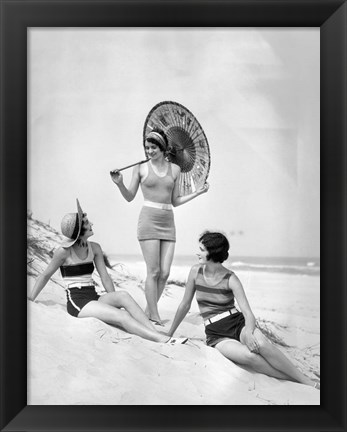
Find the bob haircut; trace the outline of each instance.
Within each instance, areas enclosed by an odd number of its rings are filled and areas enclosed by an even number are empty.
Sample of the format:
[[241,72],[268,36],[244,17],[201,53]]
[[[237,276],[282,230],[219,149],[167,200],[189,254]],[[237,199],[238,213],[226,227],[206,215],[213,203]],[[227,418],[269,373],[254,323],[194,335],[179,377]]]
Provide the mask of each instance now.
[[153,128],[152,132],[156,132],[160,134],[163,138],[164,139],[166,144],[166,148],[163,147],[162,143],[154,138],[151,137],[145,140],[148,142],[156,145],[159,147],[160,151],[165,153],[168,147],[168,140],[166,135],[163,130],[162,130],[158,128]]
[[217,232],[212,232],[206,231],[200,236],[199,240],[204,246],[208,252],[207,259],[216,262],[223,263],[228,258],[229,254],[228,252],[230,247],[229,242],[224,234]]

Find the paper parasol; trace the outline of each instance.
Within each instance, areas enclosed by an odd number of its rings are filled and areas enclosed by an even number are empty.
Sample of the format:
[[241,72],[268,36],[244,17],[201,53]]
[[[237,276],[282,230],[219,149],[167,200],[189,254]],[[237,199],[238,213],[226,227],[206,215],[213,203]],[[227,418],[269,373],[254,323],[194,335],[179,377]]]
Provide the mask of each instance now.
[[145,147],[145,139],[148,134],[153,128],[157,127],[161,129],[166,133],[169,144],[169,151],[167,157],[169,161],[180,166],[181,172],[179,183],[179,191],[181,196],[188,195],[205,184],[210,170],[210,154],[208,142],[204,132],[200,124],[191,112],[181,104],[170,101],[165,101],[159,103],[153,107],[146,118],[143,133],[143,144]]

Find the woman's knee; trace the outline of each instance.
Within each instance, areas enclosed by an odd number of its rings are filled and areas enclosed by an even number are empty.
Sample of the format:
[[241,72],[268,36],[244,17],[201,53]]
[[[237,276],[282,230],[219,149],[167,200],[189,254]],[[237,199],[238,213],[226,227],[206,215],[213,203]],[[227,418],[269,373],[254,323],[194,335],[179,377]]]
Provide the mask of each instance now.
[[116,292],[108,293],[103,296],[100,297],[99,300],[100,303],[105,303],[111,306],[113,306],[117,308],[123,307],[124,305],[128,303],[128,302],[131,297],[126,291],[118,291]]
[[170,274],[170,271],[165,269],[161,269],[160,271],[159,278],[160,281],[165,283],[168,279]]
[[148,277],[154,280],[158,280],[160,276],[160,269],[159,267],[157,268],[151,268],[147,269],[147,277]]
[[244,364],[246,365],[254,368],[255,367],[258,365],[260,360],[261,360],[259,355],[250,351],[249,351],[245,353],[244,358]]
[[125,301],[132,300],[132,298],[130,294],[128,292],[121,290],[122,291],[118,291],[114,294],[116,294],[116,299],[123,302]]
[[265,351],[270,350],[271,350],[273,346],[272,345],[270,341],[266,338],[260,330],[256,329],[255,333],[254,334],[257,340],[259,348],[259,352],[262,353]]

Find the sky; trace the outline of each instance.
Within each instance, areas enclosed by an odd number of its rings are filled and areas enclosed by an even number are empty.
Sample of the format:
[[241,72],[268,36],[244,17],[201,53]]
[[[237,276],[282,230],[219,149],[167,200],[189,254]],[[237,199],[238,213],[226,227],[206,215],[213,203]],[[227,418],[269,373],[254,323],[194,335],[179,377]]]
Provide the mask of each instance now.
[[[210,187],[209,192],[174,210],[177,232],[176,255],[190,255],[196,252],[198,236],[206,229],[220,231],[227,235],[231,244],[231,256],[320,257],[320,140],[319,127],[320,81],[319,28],[297,28],[33,28],[28,30],[28,210],[38,219],[60,231],[60,221],[65,214],[76,211],[76,197],[94,225],[94,239],[108,254],[137,254],[141,251],[136,236],[137,220],[143,201],[140,188],[134,202],[126,202],[110,178],[109,171],[144,159],[142,133],[145,120],[151,108],[161,101],[175,101],[187,107],[197,118],[205,133],[210,147],[211,165],[208,180]],[[125,185],[129,185],[132,168],[123,172]]]

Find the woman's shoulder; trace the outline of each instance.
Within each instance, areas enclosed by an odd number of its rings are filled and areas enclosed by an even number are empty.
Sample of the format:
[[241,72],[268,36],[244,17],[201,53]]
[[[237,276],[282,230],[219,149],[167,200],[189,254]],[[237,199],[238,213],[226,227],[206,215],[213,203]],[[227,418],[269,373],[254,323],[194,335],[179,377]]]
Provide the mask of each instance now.
[[227,274],[234,275],[235,275],[234,271],[229,268],[223,266]]
[[102,251],[101,247],[99,243],[93,241],[89,241],[89,244],[93,252],[96,253]]
[[147,176],[148,176],[149,168],[149,159],[148,161],[142,164],[134,166],[134,171],[133,171],[135,176],[136,176],[143,181],[144,181]]
[[174,177],[176,177],[180,174],[181,170],[181,169],[178,165],[171,162],[169,162],[170,167],[171,165],[172,175],[173,173]]
[[236,274],[231,269],[225,268],[225,277],[229,279],[229,280],[235,278],[237,278]]
[[240,285],[242,285],[240,280],[236,274],[236,273],[230,270],[229,271],[228,284],[230,288],[232,288],[236,287]]
[[201,264],[196,264],[192,266],[190,270],[189,277],[191,277],[195,279],[197,276],[201,268]]
[[133,168],[133,173],[138,174],[139,174],[144,166],[148,166],[148,160],[147,162],[140,164],[135,165]]
[[71,250],[70,250],[71,248],[69,247],[65,248],[61,246],[59,246],[54,252],[53,257],[58,260],[63,261],[69,257]]
[[180,172],[181,170],[180,166],[172,162],[167,162],[169,163],[171,167],[174,172]]

